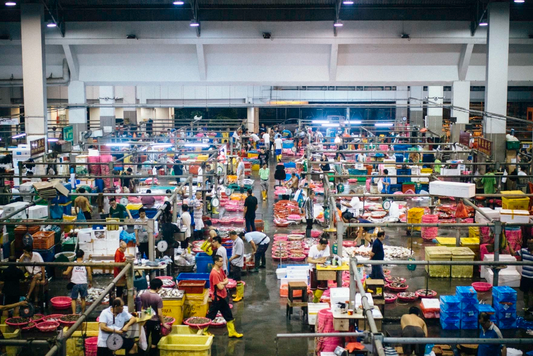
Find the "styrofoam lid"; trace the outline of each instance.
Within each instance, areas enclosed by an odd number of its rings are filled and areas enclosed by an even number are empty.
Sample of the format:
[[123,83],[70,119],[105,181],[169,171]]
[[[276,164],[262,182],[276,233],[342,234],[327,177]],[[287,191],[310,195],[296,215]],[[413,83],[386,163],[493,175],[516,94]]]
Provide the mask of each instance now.
[[422,298],[421,304],[422,304],[424,309],[429,309],[440,308],[440,302],[438,298]]
[[347,301],[349,298],[349,288],[343,287],[341,288],[330,288],[330,298],[345,298]]

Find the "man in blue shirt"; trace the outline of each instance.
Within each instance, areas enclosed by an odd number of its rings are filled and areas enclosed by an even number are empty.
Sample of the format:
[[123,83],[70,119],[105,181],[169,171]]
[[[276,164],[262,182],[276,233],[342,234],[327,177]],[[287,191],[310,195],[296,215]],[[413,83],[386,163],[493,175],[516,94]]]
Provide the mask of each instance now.
[[522,267],[522,275],[520,284],[520,288],[524,295],[524,303],[525,309],[527,313],[531,313],[533,310],[533,239],[527,240],[527,248],[523,248],[516,252],[517,255],[521,257],[522,261],[531,263]]
[[[479,321],[481,328],[480,334],[480,338],[491,339],[503,339],[501,332],[497,326],[492,322],[490,320],[490,316],[486,313],[482,312],[479,316]],[[507,356],[507,351],[505,346],[501,344],[479,344],[477,356]]]
[[[385,231],[379,231],[376,238],[373,243],[372,250],[370,253],[371,260],[376,261],[384,261],[384,256],[383,241],[385,237]],[[384,279],[383,266],[381,265],[372,265],[372,271],[370,277],[372,279]]]
[[383,177],[382,182],[383,186],[381,194],[390,194],[390,188],[391,180],[388,176],[389,173],[387,169],[383,169],[383,174],[387,177]]

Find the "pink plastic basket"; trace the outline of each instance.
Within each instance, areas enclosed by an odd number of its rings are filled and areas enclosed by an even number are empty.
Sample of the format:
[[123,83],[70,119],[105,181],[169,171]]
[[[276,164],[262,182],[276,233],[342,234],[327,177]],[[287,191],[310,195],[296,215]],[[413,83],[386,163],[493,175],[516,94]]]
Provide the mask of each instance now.
[[36,324],[37,329],[38,329],[42,332],[51,332],[57,329],[60,325],[60,323],[59,322],[51,321],[47,321],[43,322]]
[[[184,321],[183,320],[183,324],[187,325],[192,328],[196,328],[201,329],[206,327],[210,325],[212,321],[210,319],[206,318],[201,318],[206,320],[204,321],[206,322],[199,324],[193,324],[189,323],[189,320],[193,318],[188,319]],[[198,318],[199,317],[194,317],[194,318]]]
[[492,286],[490,283],[482,282],[475,282],[471,284],[474,289],[478,292],[486,292],[491,290]]
[[92,337],[85,339],[85,355],[88,356],[96,356],[97,352],[97,347],[98,337]]
[[158,276],[157,279],[164,280],[169,280],[173,282],[173,283],[168,285],[164,285],[164,288],[174,288],[175,286],[174,278],[170,276]]
[[50,300],[50,301],[52,305],[55,309],[59,309],[59,310],[63,309],[67,309],[71,307],[71,305],[72,299],[69,297],[55,297]]

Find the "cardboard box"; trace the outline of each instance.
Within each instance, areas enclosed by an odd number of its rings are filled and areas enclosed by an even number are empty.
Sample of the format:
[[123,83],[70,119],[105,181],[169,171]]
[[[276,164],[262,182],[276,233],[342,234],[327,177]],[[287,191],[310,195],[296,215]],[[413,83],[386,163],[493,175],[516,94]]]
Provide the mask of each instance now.
[[65,196],[67,196],[69,195],[69,191],[65,188],[62,181],[60,180],[52,180],[50,183],[59,193]]
[[449,196],[461,198],[471,198],[475,196],[475,184],[471,183],[448,182],[440,181],[434,181],[429,183],[429,193],[432,195]]
[[366,292],[367,292],[371,293],[372,297],[380,299],[384,297],[383,290],[384,292],[384,280],[378,279],[367,279],[365,282],[366,287]]
[[502,222],[515,223],[529,223],[530,215],[529,217],[529,212],[526,210],[516,210],[502,209],[500,212],[500,218]]

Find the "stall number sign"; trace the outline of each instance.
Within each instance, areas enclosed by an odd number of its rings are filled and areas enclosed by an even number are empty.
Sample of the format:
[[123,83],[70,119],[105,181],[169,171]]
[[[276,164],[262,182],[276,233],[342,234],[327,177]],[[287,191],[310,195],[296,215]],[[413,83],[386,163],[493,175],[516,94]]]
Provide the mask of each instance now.
[[46,147],[45,138],[41,138],[30,142],[30,152],[31,156],[35,156],[46,152]]
[[73,134],[74,135],[72,126],[67,126],[63,128],[63,140],[73,142],[74,140]]
[[478,151],[487,155],[491,155],[492,153],[492,142],[484,138],[477,138],[477,146]]

